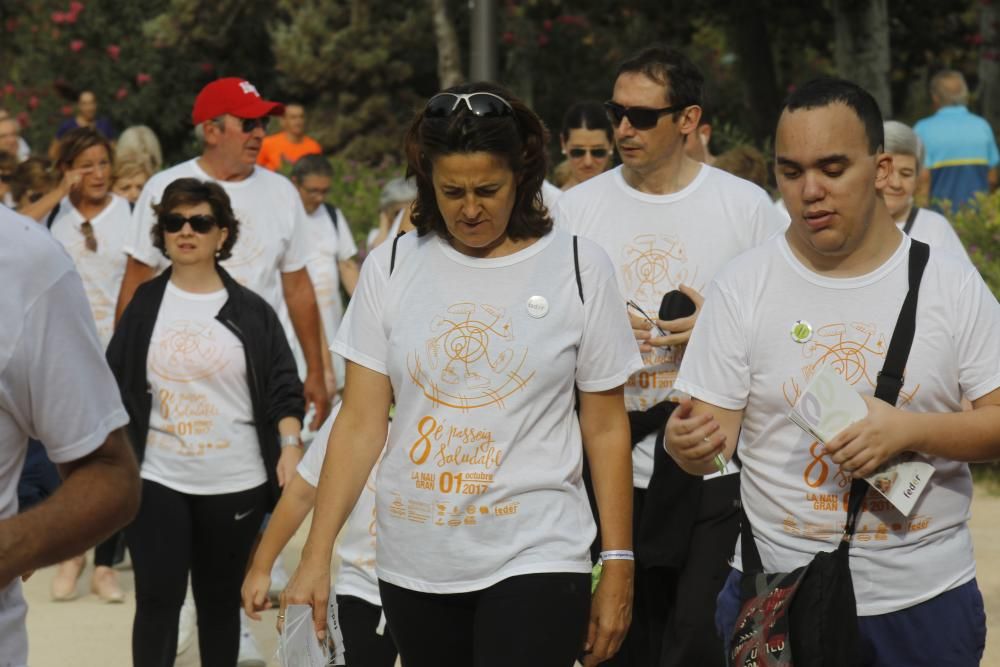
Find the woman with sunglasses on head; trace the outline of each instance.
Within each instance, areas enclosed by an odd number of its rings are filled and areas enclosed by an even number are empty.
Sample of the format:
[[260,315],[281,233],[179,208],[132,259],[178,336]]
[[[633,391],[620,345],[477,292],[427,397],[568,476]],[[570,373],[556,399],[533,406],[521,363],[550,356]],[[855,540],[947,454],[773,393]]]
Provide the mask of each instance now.
[[304,402],[294,359],[276,313],[261,297],[236,282],[218,263],[229,256],[238,236],[238,224],[225,191],[216,183],[184,178],[167,185],[156,211],[152,242],[172,263],[159,277],[141,285],[121,318],[107,354],[130,416],[129,435],[141,465],[143,495],[139,515],[125,531],[135,570],[136,604],[132,646],[135,666],[172,666],[176,655],[179,616],[189,575],[197,610],[200,652],[202,664],[235,667],[239,645],[240,588],[250,552],[265,514],[274,507],[282,485],[292,478],[302,454],[300,436]]
[[611,163],[613,142],[613,131],[603,105],[597,102],[581,102],[573,105],[565,114],[560,138],[562,156],[566,157],[568,169],[568,177],[562,184],[561,188],[565,191],[605,171]]
[[[333,348],[348,360],[343,406],[330,436],[310,532],[299,567],[282,597],[282,615],[289,604],[312,604],[317,633],[324,634],[332,546],[387,438],[385,414],[395,399],[395,417],[376,483],[377,571],[387,624],[406,667],[462,665],[569,667],[579,655],[592,665],[614,653],[629,623],[632,581],[628,426],[623,404],[623,382],[641,364],[622,309],[609,258],[594,245],[555,229],[541,204],[540,188],[546,171],[546,131],[536,115],[499,86],[476,84],[456,87],[433,97],[415,119],[405,139],[409,173],[416,177],[418,192],[412,215],[416,231],[384,244],[370,254]],[[606,562],[592,601],[589,545],[596,532],[581,477],[584,452],[592,468]],[[579,389],[579,414],[573,410]]]
[[[62,244],[73,260],[82,279],[101,343],[106,346],[111,338],[114,321],[114,310],[126,263],[123,244],[131,229],[131,215],[127,201],[111,193],[113,153],[109,140],[95,129],[84,127],[69,131],[63,136],[56,150],[56,168],[63,176],[61,187],[33,203],[39,206],[50,206],[60,189],[65,193],[48,214],[37,218],[49,226],[53,237]],[[113,537],[96,547],[91,591],[107,602],[123,602],[124,596],[112,567],[120,538]],[[61,564],[51,586],[52,599],[59,601],[73,600],[77,595],[77,580],[85,566],[85,559],[82,555]]]

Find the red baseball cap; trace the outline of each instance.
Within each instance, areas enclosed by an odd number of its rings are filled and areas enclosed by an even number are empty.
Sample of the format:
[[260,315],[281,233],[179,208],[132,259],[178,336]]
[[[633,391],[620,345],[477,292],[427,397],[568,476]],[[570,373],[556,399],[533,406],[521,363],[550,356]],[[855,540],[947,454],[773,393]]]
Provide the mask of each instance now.
[[255,86],[244,79],[237,77],[228,77],[215,80],[202,88],[195,100],[192,112],[192,121],[195,126],[227,113],[240,118],[257,118],[269,115],[282,115],[284,111],[284,104],[262,99]]

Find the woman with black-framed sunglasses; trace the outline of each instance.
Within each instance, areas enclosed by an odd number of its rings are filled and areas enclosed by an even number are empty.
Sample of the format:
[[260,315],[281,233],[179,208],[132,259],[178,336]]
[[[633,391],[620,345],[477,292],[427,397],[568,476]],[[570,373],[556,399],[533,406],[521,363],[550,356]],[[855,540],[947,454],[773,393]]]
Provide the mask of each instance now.
[[588,101],[575,104],[569,108],[564,117],[560,139],[562,155],[566,157],[567,178],[561,185],[561,189],[565,191],[603,172],[612,164],[613,148],[613,130],[602,105],[597,102]]
[[[623,395],[624,378],[641,364],[622,309],[609,258],[593,244],[555,229],[539,194],[546,171],[546,132],[537,115],[503,89],[486,83],[456,87],[432,97],[414,120],[403,145],[418,192],[412,215],[416,230],[379,247],[370,254],[333,348],[348,360],[343,405],[330,437],[310,533],[300,565],[282,597],[282,615],[289,604],[312,604],[317,633],[325,633],[331,547],[381,449],[386,445],[376,483],[377,547],[376,566],[387,625],[406,667],[480,666],[569,667],[579,657],[589,666],[613,656],[627,629],[631,610],[631,462]],[[596,530],[581,477],[584,453],[590,464],[600,513],[604,571],[592,598],[590,546]],[[394,400],[395,414],[387,445],[385,415]]]
[[124,312],[108,350],[108,359],[130,416],[129,435],[139,461],[143,487],[139,514],[125,532],[135,571],[136,605],[132,642],[134,665],[172,665],[176,656],[179,616],[189,577],[197,611],[199,648],[203,664],[233,666],[237,662],[240,634],[240,588],[249,556],[263,518],[274,507],[282,485],[291,479],[302,454],[300,435],[304,404],[295,362],[276,313],[261,297],[236,282],[218,263],[229,257],[240,230],[226,192],[215,182],[183,177],[168,185],[154,211],[153,244],[171,260],[171,268],[140,287]]

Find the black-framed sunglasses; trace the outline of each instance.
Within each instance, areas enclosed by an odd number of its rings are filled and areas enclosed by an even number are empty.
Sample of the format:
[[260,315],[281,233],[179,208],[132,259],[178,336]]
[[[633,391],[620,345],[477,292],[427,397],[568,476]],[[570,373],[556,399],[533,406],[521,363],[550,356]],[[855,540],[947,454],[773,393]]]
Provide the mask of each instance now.
[[604,148],[570,148],[567,152],[569,156],[574,159],[579,159],[584,157],[589,153],[594,159],[603,159],[607,157],[610,151]]
[[692,105],[679,104],[661,108],[635,107],[626,107],[609,100],[604,103],[605,110],[610,121],[616,129],[621,123],[623,118],[627,118],[635,130],[646,130],[651,129],[657,125],[660,117],[666,114],[681,111]]
[[172,233],[177,233],[181,231],[186,223],[190,224],[192,231],[196,233],[203,234],[207,233],[217,226],[217,221],[215,217],[210,215],[195,215],[188,217],[175,213],[168,213],[160,216],[160,222],[165,232]]
[[259,127],[266,132],[268,127],[269,117],[265,116],[264,117],[254,118],[245,118],[235,117],[241,124],[241,129],[243,133],[248,134],[252,132]]
[[440,93],[430,98],[425,108],[425,117],[436,118],[451,116],[463,102],[470,112],[478,117],[501,117],[513,115],[513,110],[510,104],[500,96],[487,92],[476,92],[463,94],[449,93]]

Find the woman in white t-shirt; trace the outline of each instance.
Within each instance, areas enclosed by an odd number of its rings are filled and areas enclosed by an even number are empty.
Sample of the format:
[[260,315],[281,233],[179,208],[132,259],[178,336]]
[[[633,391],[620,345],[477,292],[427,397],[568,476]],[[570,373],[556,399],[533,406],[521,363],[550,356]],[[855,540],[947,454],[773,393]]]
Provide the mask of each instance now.
[[[375,473],[373,469],[337,541],[336,554],[337,564],[329,607],[331,628],[335,628],[333,645],[338,657],[343,657],[348,667],[394,667],[398,654],[391,636],[386,629],[375,569],[376,546],[375,503]],[[337,403],[320,429],[299,465],[296,474],[286,487],[261,539],[244,581],[242,592],[244,609],[250,618],[260,620],[259,612],[270,608],[271,570],[279,555],[313,508],[329,437],[341,404]]]
[[926,243],[932,247],[946,251],[970,261],[964,246],[948,220],[938,212],[916,207],[914,198],[924,159],[924,147],[918,136],[909,126],[897,121],[884,121],[885,150],[893,159],[893,170],[884,193],[885,204],[898,227],[910,236]]
[[153,242],[173,263],[163,274],[140,286],[121,318],[108,350],[108,360],[118,382],[130,417],[129,436],[140,464],[143,492],[139,515],[125,531],[135,571],[136,603],[132,648],[135,665],[172,665],[176,654],[179,616],[189,575],[197,612],[201,661],[206,665],[235,666],[239,647],[240,588],[252,546],[266,513],[274,507],[281,488],[291,478],[302,455],[300,435],[304,404],[295,362],[277,315],[262,297],[237,283],[218,263],[229,256],[238,236],[238,224],[225,191],[218,184],[185,177],[169,184],[155,210],[157,218],[152,231]]
[[[130,208],[125,200],[111,193],[112,177],[112,151],[110,143],[100,132],[85,126],[66,133],[59,144],[56,162],[57,169],[64,174],[76,171],[80,176],[47,219],[52,236],[64,246],[81,276],[101,344],[106,347],[110,340],[113,328],[114,310],[126,264],[122,243],[131,228]],[[124,597],[112,566],[121,541],[120,534],[116,534],[95,548],[94,570],[91,590],[106,602],[122,602]],[[53,580],[51,593],[54,600],[69,600],[76,597],[77,579],[84,564],[84,556],[61,563]]]
[[[631,462],[623,384],[642,365],[622,305],[610,260],[597,245],[555,229],[541,206],[540,188],[546,172],[546,133],[537,115],[498,86],[480,84],[456,87],[431,98],[409,130],[404,148],[419,191],[412,218],[417,231],[383,244],[369,256],[333,349],[348,360],[343,406],[332,431],[318,489],[314,519],[299,567],[282,596],[282,615],[287,604],[312,604],[317,633],[325,637],[332,546],[385,444],[376,484],[377,574],[388,627],[406,667],[461,665],[567,667],[585,653],[585,664],[595,664],[615,653],[630,620],[633,568],[631,557]],[[596,530],[581,477],[584,451],[590,463],[600,515],[605,565],[592,601],[589,548]],[[385,416],[393,399],[396,407],[388,443]]]

